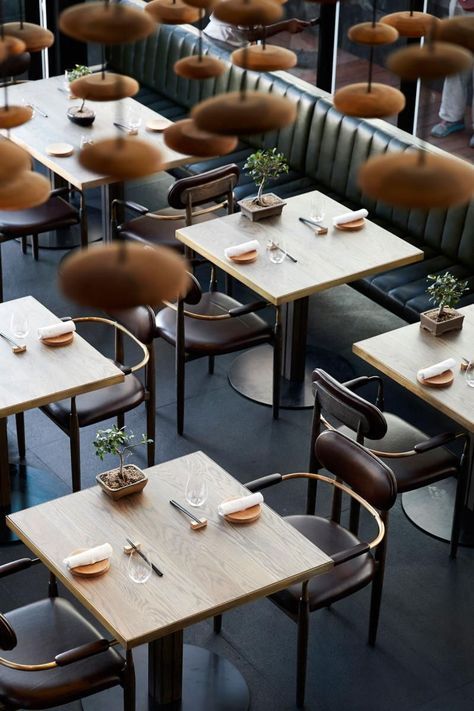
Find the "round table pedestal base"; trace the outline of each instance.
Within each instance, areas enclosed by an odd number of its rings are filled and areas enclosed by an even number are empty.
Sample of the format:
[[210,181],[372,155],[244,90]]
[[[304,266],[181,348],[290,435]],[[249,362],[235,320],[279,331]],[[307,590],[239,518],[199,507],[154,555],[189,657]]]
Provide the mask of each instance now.
[[70,489],[55,476],[47,471],[40,470],[24,464],[10,465],[11,502],[9,508],[1,507],[0,544],[18,543],[19,541],[15,534],[6,527],[4,517],[10,513],[34,506],[70,493]]
[[[402,507],[407,517],[415,526],[429,535],[443,541],[450,542],[456,485],[456,481],[453,477],[442,481],[402,495]],[[461,525],[460,545],[474,547],[474,513],[465,508]]]
[[[159,706],[148,698],[147,667],[147,647],[143,646],[133,652],[136,671],[136,682],[137,698],[136,711],[172,711],[176,710],[183,711],[247,711],[250,703],[249,689],[243,677],[236,667],[223,657],[200,647],[184,644],[182,701]],[[122,692],[119,687],[109,691],[84,699],[82,704],[84,711],[104,711],[105,708],[118,709],[122,708]]]
[[[249,399],[260,404],[272,406],[273,374],[273,348],[269,346],[261,346],[239,355],[233,362],[228,374],[229,383],[240,394]],[[354,372],[350,364],[345,358],[325,349],[308,347],[306,351],[305,381],[292,381],[282,377],[281,384],[280,407],[284,409],[300,409],[314,407],[314,397],[312,393],[312,373],[315,367],[320,367],[340,381],[350,380],[354,376]]]

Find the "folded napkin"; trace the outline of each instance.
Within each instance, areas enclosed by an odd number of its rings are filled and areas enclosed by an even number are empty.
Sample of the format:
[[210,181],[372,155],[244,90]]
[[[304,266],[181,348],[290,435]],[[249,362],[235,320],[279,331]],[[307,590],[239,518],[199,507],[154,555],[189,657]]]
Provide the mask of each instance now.
[[256,240],[251,240],[225,249],[225,256],[228,258],[238,256],[254,250],[258,250],[259,246],[259,242]]
[[252,507],[263,502],[263,498],[262,493],[258,492],[239,498],[224,502],[218,505],[218,511],[219,515],[223,516],[235,513]]
[[38,337],[40,340],[59,336],[70,333],[76,331],[76,327],[74,321],[70,320],[68,321],[61,322],[51,325],[38,328]]
[[445,360],[428,367],[420,369],[417,374],[421,379],[427,379],[441,374],[448,370],[452,369],[457,364],[454,358],[450,358]]
[[109,559],[113,553],[113,549],[109,543],[105,543],[82,552],[66,557],[63,562],[70,569],[81,566],[88,565],[104,560]]
[[368,216],[368,211],[365,209],[361,209],[359,210],[350,212],[337,216],[333,218],[333,225],[346,224],[344,223],[355,221]]

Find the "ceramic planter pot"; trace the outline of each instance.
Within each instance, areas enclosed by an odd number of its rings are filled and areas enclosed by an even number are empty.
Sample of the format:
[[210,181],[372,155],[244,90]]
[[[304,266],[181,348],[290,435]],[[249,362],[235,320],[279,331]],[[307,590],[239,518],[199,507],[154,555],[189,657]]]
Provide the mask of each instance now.
[[67,112],[67,116],[70,121],[76,124],[84,127],[91,126],[94,121],[96,116],[94,112],[90,108],[84,107],[81,111],[81,107],[76,106],[70,108]]
[[144,472],[133,464],[126,465],[126,469],[132,469],[143,476],[140,480],[127,484],[119,488],[111,488],[103,479],[106,475],[117,472],[118,468],[96,475],[96,480],[98,484],[106,494],[115,500],[117,500],[123,497],[142,491],[148,482],[148,478]]
[[269,217],[280,215],[286,202],[273,193],[263,195],[263,199],[271,200],[271,204],[261,206],[256,203],[253,198],[247,198],[237,202],[243,215],[252,221],[260,220]]
[[436,320],[437,309],[433,309],[420,314],[420,327],[426,329],[435,336],[438,336],[449,331],[462,329],[464,315],[453,309],[445,309],[445,313],[449,315],[449,317],[440,321]]

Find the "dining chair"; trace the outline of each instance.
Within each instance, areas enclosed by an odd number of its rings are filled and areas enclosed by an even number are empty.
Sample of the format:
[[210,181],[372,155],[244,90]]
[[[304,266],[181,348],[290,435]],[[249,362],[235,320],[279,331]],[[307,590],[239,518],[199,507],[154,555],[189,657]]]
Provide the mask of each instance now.
[[[120,383],[65,400],[46,405],[40,408],[70,438],[70,448],[73,492],[81,489],[80,441],[80,429],[84,427],[117,417],[117,427],[124,427],[126,413],[144,403],[146,408],[147,462],[148,466],[154,466],[155,448],[155,364],[153,340],[155,328],[155,316],[151,307],[141,306],[113,313],[114,320],[101,317],[81,317],[73,319],[75,323],[87,322],[111,326],[115,332],[115,362],[125,375],[124,380]],[[142,356],[141,361],[132,366],[124,365],[124,335],[140,349]],[[17,420],[17,430],[20,440],[24,423]],[[139,379],[135,373],[144,368],[144,383]]]
[[[368,640],[370,645],[375,645],[381,606],[387,542],[386,531],[389,511],[396,499],[397,489],[395,476],[388,466],[362,446],[338,432],[325,432],[320,435],[316,442],[316,450],[319,461],[334,478],[316,473],[272,474],[245,484],[249,491],[254,492],[291,480],[304,479],[316,483],[321,482],[333,488],[333,502],[346,495],[369,513],[377,525],[377,534],[368,542],[360,538],[351,528],[341,525],[340,517],[334,516],[334,507],[330,519],[313,514],[285,516],[285,520],[293,526],[333,560],[333,568],[302,583],[297,583],[268,597],[297,624],[297,676],[296,701],[299,708],[304,707],[310,613],[323,608],[356,592],[371,583],[371,597]],[[221,616],[214,618],[214,631],[219,632],[221,628]]]
[[[0,615],[0,688],[0,708],[4,711],[16,711],[20,709],[47,709],[70,703],[119,685],[123,688],[123,711],[135,711],[135,677],[132,653],[128,650],[124,658],[115,648],[118,644],[117,640],[106,639],[94,626],[87,621],[72,603],[59,597],[55,577],[50,576],[49,597]],[[0,565],[0,579],[14,573],[18,573],[39,563],[39,559],[25,558]]]
[[[450,551],[451,559],[456,556],[459,539],[462,509],[466,492],[469,455],[469,439],[464,431],[446,432],[431,437],[393,413],[383,412],[384,403],[383,380],[378,376],[362,376],[342,384],[321,369],[316,369],[312,375],[315,398],[310,453],[310,472],[316,472],[320,467],[315,451],[315,443],[320,433],[326,429],[337,429],[366,447],[373,453],[389,464],[396,477],[398,493],[402,493],[414,490],[453,476],[457,478],[457,490],[453,518]],[[377,389],[375,405],[362,397],[354,391],[376,383]],[[307,513],[314,511],[316,496],[316,483],[310,481],[308,485]],[[458,440],[463,441],[462,453],[457,456],[444,446]],[[353,504],[351,513],[354,530],[357,530],[358,508]]]
[[[32,236],[32,248],[34,259],[38,261],[38,235],[49,231],[66,228],[79,223],[81,230],[81,246],[86,247],[88,242],[87,233],[87,226],[82,192],[66,187],[62,187],[52,191],[48,200],[37,207],[14,211],[6,210],[0,210],[0,301],[3,301],[3,290],[1,244],[21,237],[22,250],[26,254],[28,236]],[[78,209],[64,198],[74,192],[79,195],[79,204]]]
[[166,302],[166,306],[156,314],[156,334],[176,348],[177,432],[183,435],[184,423],[185,362],[207,356],[209,364],[209,373],[214,373],[214,357],[267,343],[274,346],[273,373],[273,417],[277,420],[279,413],[281,358],[281,333],[280,308],[276,307],[276,318],[273,327],[255,313],[269,305],[263,300],[244,305],[226,294],[213,289],[203,294],[198,281],[193,275],[189,274],[189,287],[186,295],[173,304]]

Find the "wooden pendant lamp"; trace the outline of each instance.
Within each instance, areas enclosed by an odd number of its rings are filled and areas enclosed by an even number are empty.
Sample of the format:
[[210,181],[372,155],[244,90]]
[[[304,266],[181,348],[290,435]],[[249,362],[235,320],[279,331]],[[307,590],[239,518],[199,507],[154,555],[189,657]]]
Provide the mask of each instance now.
[[252,45],[246,48],[240,48],[231,53],[231,60],[234,65],[247,69],[255,71],[266,71],[287,70],[297,65],[297,55],[292,51],[285,48],[274,45],[268,45],[265,41],[261,44]]
[[25,43],[21,40],[13,36],[4,34],[4,28],[2,28],[3,36],[0,36],[0,62],[7,58],[11,56],[15,56],[22,53],[26,51],[26,47]]
[[474,196],[474,168],[466,162],[418,150],[414,152],[392,153],[377,156],[368,160],[360,169],[358,176],[358,184],[362,191],[372,198],[397,207],[426,209],[437,208],[446,208],[467,203]]
[[195,8],[205,9],[209,12],[213,11],[212,10],[219,0],[182,0],[185,4]]
[[[54,42],[54,36],[52,32],[44,28],[39,25],[21,21],[5,23],[4,28],[5,35],[11,36],[16,38],[23,42],[27,52],[36,52],[51,47]],[[18,50],[16,53],[20,53]]]
[[185,292],[188,279],[185,260],[173,250],[167,248],[121,242],[106,245],[96,246],[75,253],[63,260],[59,272],[59,281],[60,287],[65,295],[80,305],[105,309],[121,309],[147,304],[156,307],[164,300],[174,300]]
[[409,10],[392,13],[386,15],[381,18],[380,22],[395,28],[401,37],[416,38],[420,38],[430,33],[437,22],[439,22],[438,18],[428,13],[413,11],[414,0],[410,0],[410,5]]
[[221,0],[215,7],[213,13],[216,18],[223,22],[237,26],[250,27],[257,25],[268,25],[280,19],[283,13],[282,6],[273,0]]
[[368,82],[352,84],[339,89],[334,96],[334,105],[340,112],[348,115],[366,118],[382,118],[398,114],[405,107],[405,98],[402,92],[388,85],[372,82],[374,57],[374,47],[394,43],[398,38],[398,32],[392,27],[385,26],[376,21],[376,0],[373,1],[372,22],[362,23],[351,27],[348,32],[348,38],[357,43],[370,46]]
[[22,172],[29,170],[31,167],[31,158],[25,151],[8,139],[0,139],[0,183],[10,179]]
[[444,19],[437,23],[434,29],[434,39],[440,40],[458,45],[474,53],[474,16],[469,16],[464,15]]
[[101,175],[112,176],[120,180],[130,180],[161,171],[161,153],[150,143],[132,136],[120,136],[102,139],[92,144],[86,144],[79,154],[79,162],[85,168]]
[[10,105],[7,104],[0,107],[0,128],[9,129],[19,126],[30,120],[33,116],[33,110],[30,106]]
[[101,72],[87,75],[73,81],[70,86],[71,92],[75,97],[87,100],[100,101],[112,101],[134,96],[139,90],[139,85],[137,81],[130,77],[110,72]]
[[237,147],[238,141],[236,136],[219,135],[208,132],[199,129],[192,119],[185,119],[172,124],[164,130],[164,140],[166,145],[173,150],[184,154],[202,157],[208,157],[225,155],[231,152]]
[[426,79],[437,79],[464,71],[470,68],[473,63],[472,53],[465,49],[447,42],[429,41],[422,46],[411,46],[400,49],[389,55],[386,63],[388,68],[403,79],[409,80]]
[[103,0],[78,4],[70,7],[61,12],[59,19],[59,28],[65,34],[79,41],[100,43],[111,45],[133,42],[147,37],[154,31],[155,27],[152,18],[140,9],[111,0]]
[[5,210],[20,210],[35,207],[45,202],[50,197],[51,187],[49,181],[43,176],[29,170],[25,170],[18,173],[11,179],[0,182],[0,209]]
[[222,61],[212,56],[203,54],[202,33],[202,25],[204,14],[204,10],[199,10],[200,15],[199,24],[198,53],[194,55],[180,59],[174,65],[174,72],[179,76],[189,79],[198,80],[221,76],[225,72],[226,66]]
[[182,0],[151,0],[145,7],[145,11],[156,22],[164,24],[190,24],[198,21],[201,15],[201,10],[199,6],[192,6]]

